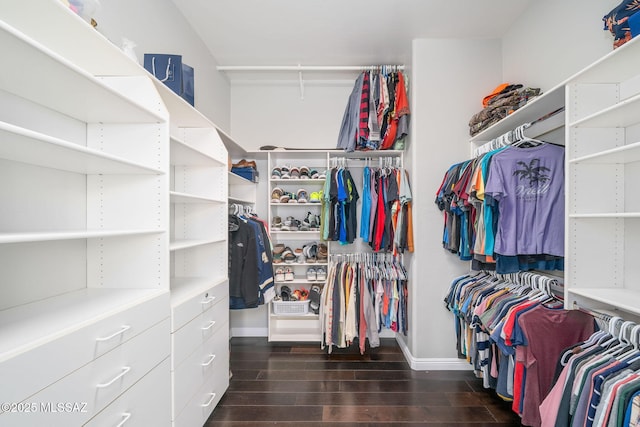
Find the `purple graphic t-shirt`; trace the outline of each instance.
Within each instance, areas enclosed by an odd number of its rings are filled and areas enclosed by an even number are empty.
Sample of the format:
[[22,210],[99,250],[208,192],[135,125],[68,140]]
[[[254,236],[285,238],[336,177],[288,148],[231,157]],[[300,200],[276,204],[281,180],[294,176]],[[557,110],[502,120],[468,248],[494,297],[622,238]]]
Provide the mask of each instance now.
[[547,254],[557,256],[564,256],[564,148],[549,143],[529,148],[510,147],[493,156],[485,192],[499,202],[499,218],[494,249],[496,253],[510,256],[532,254]]

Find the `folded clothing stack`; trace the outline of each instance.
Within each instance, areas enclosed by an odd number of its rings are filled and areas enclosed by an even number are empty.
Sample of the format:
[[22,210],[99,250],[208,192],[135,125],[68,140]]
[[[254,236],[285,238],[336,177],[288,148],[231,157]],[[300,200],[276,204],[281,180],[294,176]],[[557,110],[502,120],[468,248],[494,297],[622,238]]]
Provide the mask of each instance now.
[[253,182],[258,182],[259,175],[257,169],[255,161],[248,161],[243,159],[236,163],[232,164],[231,172],[236,174],[240,176]]
[[515,84],[503,83],[494,89],[491,94],[487,95],[483,100],[483,109],[472,117],[469,122],[470,135],[473,136],[487,128],[523,106],[531,99],[541,94],[540,88],[535,88],[525,87],[521,84]]
[[613,45],[614,49],[621,46],[640,33],[640,14],[637,13],[640,11],[640,2],[637,0],[624,0],[603,17],[604,25],[604,30],[608,30],[614,37]]

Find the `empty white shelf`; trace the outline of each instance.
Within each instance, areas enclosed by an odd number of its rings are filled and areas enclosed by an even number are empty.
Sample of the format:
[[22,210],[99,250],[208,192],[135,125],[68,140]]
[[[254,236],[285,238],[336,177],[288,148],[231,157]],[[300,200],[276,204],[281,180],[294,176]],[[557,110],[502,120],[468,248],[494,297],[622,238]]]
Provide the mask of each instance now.
[[0,158],[56,169],[85,174],[163,174],[160,170],[136,163],[93,149],[0,121]]
[[[0,44],[5,52],[11,52],[13,64],[25,64],[25,66],[5,67],[0,77],[0,88],[47,107],[88,123],[104,122],[113,123],[156,123],[166,121],[162,115],[148,109],[105,84],[102,80],[93,76],[67,60],[0,21]],[[112,77],[111,79],[138,79],[146,80],[146,78]]]
[[175,136],[171,136],[171,145],[170,150],[172,159],[171,162],[174,165],[203,166],[217,166],[224,165],[225,163],[187,144]]
[[161,233],[165,230],[151,229],[135,229],[131,230],[76,230],[49,232],[4,233],[0,233],[0,244],[5,243],[19,243],[45,241],[81,239],[118,237]]
[[640,142],[635,142],[637,143],[630,144],[612,149],[570,160],[570,163],[590,163],[595,164],[595,163],[618,164],[630,163],[640,161]]
[[200,204],[205,203],[222,204],[226,202],[221,200],[190,194],[171,191],[170,194],[170,198],[172,203],[185,203]]
[[635,38],[619,47],[568,79],[572,82],[581,83],[616,83],[627,80],[638,75],[638,71],[640,68],[640,47],[639,40]]
[[586,128],[595,128],[616,127],[620,128],[629,126],[640,122],[640,95],[637,95],[624,100],[612,106],[597,112],[575,122],[569,125],[572,127],[577,128],[583,127]]
[[225,242],[224,238],[220,239],[183,239],[172,241],[170,244],[170,251],[174,251],[192,248],[216,243]]
[[578,288],[572,287],[569,291],[570,294],[577,295],[596,300],[604,304],[610,305],[631,313],[640,314],[640,291],[633,290],[622,288]]
[[640,218],[640,212],[627,212],[623,213],[599,213],[577,214],[570,214],[569,217],[575,219],[613,219],[622,218],[620,219],[627,218]]

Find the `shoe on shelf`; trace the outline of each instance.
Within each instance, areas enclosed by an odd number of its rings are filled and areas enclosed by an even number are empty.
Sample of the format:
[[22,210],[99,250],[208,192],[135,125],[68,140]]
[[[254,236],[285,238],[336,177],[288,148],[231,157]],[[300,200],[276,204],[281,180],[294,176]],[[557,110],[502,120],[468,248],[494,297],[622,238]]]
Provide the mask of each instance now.
[[300,169],[300,179],[308,179],[310,178],[309,173],[310,171],[308,167],[306,166],[301,166]]
[[309,293],[310,304],[310,308],[314,314],[319,314],[320,303],[321,299],[321,287],[316,284],[311,286]]
[[272,220],[272,226],[271,224],[272,229],[277,229],[277,230],[281,229],[283,225],[282,220],[280,216],[274,216]]
[[302,248],[296,248],[295,251],[294,250],[297,259],[296,262],[302,264],[304,264],[306,260]]
[[298,200],[296,194],[292,193],[288,193],[289,197],[288,203],[298,203]]
[[283,261],[282,255],[285,249],[285,245],[281,243],[274,245],[273,252],[273,262],[276,263],[282,263]]
[[279,203],[284,193],[282,189],[278,187],[276,187],[272,190],[271,195],[271,202],[274,203]]
[[320,192],[312,192],[310,195],[309,202],[312,203],[320,203],[321,201]]
[[317,279],[316,269],[312,267],[311,267],[307,269],[306,276],[308,281],[316,281]]
[[280,291],[280,296],[283,302],[284,301],[290,301],[292,293],[290,288],[289,287],[285,285],[286,286],[281,286]]
[[271,177],[273,179],[280,179],[281,177],[281,168],[277,167],[272,170]]
[[290,175],[291,179],[299,179],[300,177],[300,172],[299,168],[295,167],[292,167],[290,170]]
[[309,171],[309,175],[311,179],[318,179],[319,174],[317,170],[313,169]]
[[304,189],[298,189],[297,193],[296,194],[298,203],[307,203],[309,197],[307,191]]
[[294,263],[297,259],[291,248],[287,247],[286,247],[283,252],[281,256],[285,263],[290,264]]
[[326,268],[321,266],[316,269],[316,280],[321,281],[326,281],[327,277],[327,273]]
[[287,266],[284,270],[284,280],[287,281],[293,281],[294,279],[294,274],[292,269],[288,267]]
[[319,243],[317,251],[317,256],[318,262],[326,262],[328,257],[327,246],[325,243]]
[[281,282],[285,281],[284,267],[278,267],[275,272],[274,279],[277,282]]

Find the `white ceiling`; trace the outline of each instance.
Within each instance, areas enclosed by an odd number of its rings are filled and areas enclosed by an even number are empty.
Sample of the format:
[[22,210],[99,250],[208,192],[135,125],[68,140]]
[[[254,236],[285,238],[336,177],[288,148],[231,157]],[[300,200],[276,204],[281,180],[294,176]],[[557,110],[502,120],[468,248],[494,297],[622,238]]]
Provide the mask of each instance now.
[[220,65],[356,65],[401,64],[410,62],[411,40],[418,38],[501,38],[517,17],[521,15],[531,0],[172,0],[203,40]]

